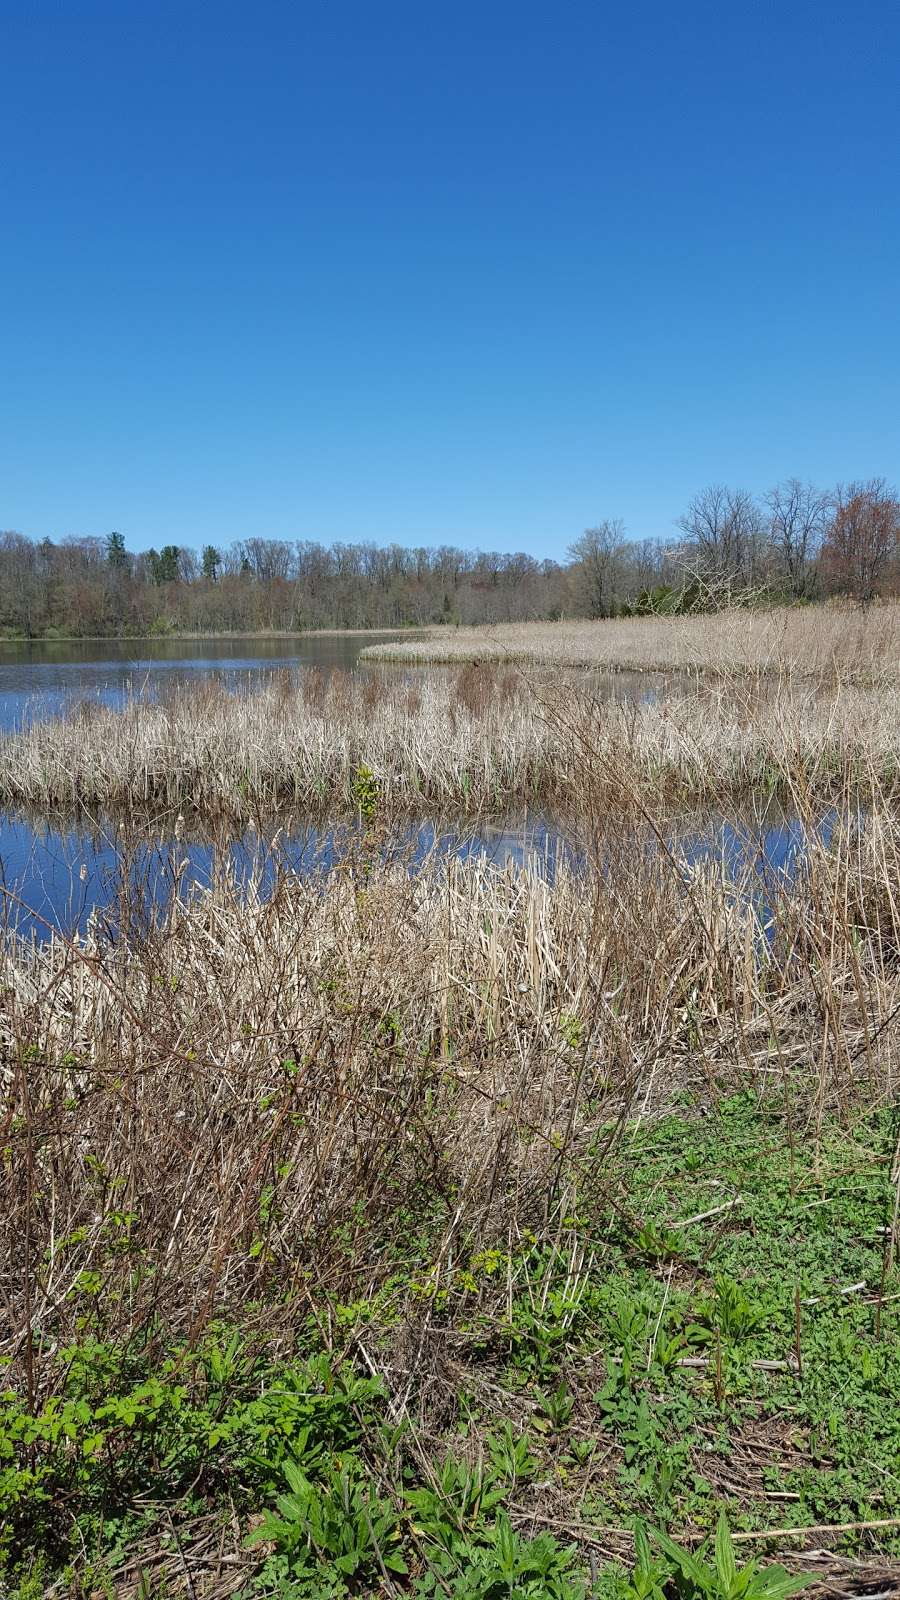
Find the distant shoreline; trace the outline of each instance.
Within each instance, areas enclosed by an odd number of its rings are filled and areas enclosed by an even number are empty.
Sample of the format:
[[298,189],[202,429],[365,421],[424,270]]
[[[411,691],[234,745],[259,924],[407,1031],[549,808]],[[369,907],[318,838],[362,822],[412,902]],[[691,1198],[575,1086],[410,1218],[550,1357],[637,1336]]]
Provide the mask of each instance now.
[[20,648],[24,646],[62,644],[93,643],[116,644],[230,640],[297,639],[316,637],[344,637],[367,636],[376,637],[410,636],[424,632],[433,625],[425,624],[412,628],[328,628],[284,631],[274,630],[195,632],[180,631],[164,634],[74,635],[57,634],[24,638],[0,638],[0,648]]
[[875,684],[900,681],[900,602],[890,599],[868,609],[814,605],[801,608],[746,609],[675,616],[660,615],[596,620],[485,624],[471,627],[422,629],[417,637],[398,636],[393,641],[365,646],[360,657],[368,664],[403,662],[416,665],[517,664],[610,671],[715,673],[730,679],[750,674]]

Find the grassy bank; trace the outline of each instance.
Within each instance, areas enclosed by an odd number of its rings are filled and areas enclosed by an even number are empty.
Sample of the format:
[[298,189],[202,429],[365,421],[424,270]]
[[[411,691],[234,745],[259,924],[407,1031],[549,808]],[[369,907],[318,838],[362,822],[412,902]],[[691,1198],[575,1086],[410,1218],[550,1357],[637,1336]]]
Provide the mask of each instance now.
[[740,610],[693,617],[645,617],[592,622],[520,623],[498,624],[476,628],[430,628],[424,638],[367,647],[366,659],[422,662],[513,661],[641,671],[664,670],[728,673],[794,674],[859,682],[896,682],[900,671],[900,602],[884,602],[865,612],[849,606],[825,605],[764,610]]
[[255,690],[232,694],[213,681],[175,692],[162,703],[136,701],[120,712],[85,703],[68,717],[52,719],[0,739],[0,804],[49,807],[189,808],[240,819],[283,806],[347,814],[376,800],[383,815],[455,808],[466,814],[501,811],[527,803],[581,811],[604,796],[609,804],[632,803],[635,795],[652,804],[728,803],[753,793],[831,797],[849,782],[858,792],[895,782],[900,734],[900,690],[890,685],[876,691],[787,679],[776,686],[727,682],[642,705],[600,700],[585,680],[564,685],[506,670],[472,666],[408,683],[390,675],[277,674]]
[[805,881],[759,893],[664,851],[636,852],[612,826],[583,876],[561,870],[554,883],[465,865],[386,869],[363,841],[357,859],[322,881],[285,882],[265,905],[217,889],[136,941],[6,948],[1,975],[5,1112],[1,1170],[5,1316],[0,1520],[6,1592],[21,1594],[288,1595],[620,1596],[697,1595],[672,1548],[697,1550],[724,1512],[737,1551],[832,1578],[860,1563],[870,1583],[900,1562],[897,1144],[900,832],[880,808],[860,836],[850,805],[829,849],[813,848]]
[[142,643],[163,644],[167,642],[288,639],[301,639],[309,637],[363,637],[378,638],[393,637],[402,630],[396,628],[299,628],[289,629],[263,628],[252,630],[225,629],[213,631],[179,629],[151,632],[126,632],[111,634],[67,634],[60,632],[31,635],[14,632],[0,633],[0,649],[20,649],[26,646],[43,646],[100,643],[121,644]]

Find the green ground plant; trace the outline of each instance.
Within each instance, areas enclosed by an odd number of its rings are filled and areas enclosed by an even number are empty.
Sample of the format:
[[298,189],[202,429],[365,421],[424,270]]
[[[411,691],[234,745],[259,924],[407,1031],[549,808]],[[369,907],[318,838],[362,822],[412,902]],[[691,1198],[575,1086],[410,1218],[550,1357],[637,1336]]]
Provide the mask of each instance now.
[[[742,1583],[759,1600],[777,1565],[835,1577],[853,1560],[876,1593],[900,1565],[900,1123],[897,1119],[900,835],[888,795],[859,827],[859,791],[850,788],[828,845],[816,841],[796,876],[774,883],[693,857],[653,815],[654,850],[642,850],[597,808],[586,862],[518,873],[467,861],[383,862],[372,840],[391,815],[382,775],[358,794],[362,845],[327,876],[279,878],[266,896],[219,885],[126,938],[93,926],[81,941],[5,942],[0,953],[0,1362],[0,1592],[18,1597],[172,1596],[184,1600],[301,1596],[611,1597],[655,1584],[669,1600]],[[479,674],[465,690],[477,714]]]
[[[464,1431],[389,1420],[390,1381],[361,1369],[353,1333],[342,1357],[325,1347],[317,1318],[306,1319],[290,1360],[273,1361],[248,1328],[213,1328],[199,1345],[124,1347],[90,1335],[51,1358],[38,1408],[11,1382],[0,1397],[0,1550],[7,1592],[24,1600],[36,1583],[67,1582],[71,1593],[87,1594],[102,1572],[116,1595],[141,1552],[153,1552],[144,1577],[168,1569],[196,1523],[241,1526],[242,1595],[452,1594],[458,1600],[495,1600],[508,1595],[580,1600],[593,1584],[581,1539],[636,1525],[634,1538],[607,1533],[610,1564],[596,1577],[602,1593],[628,1600],[782,1600],[799,1586],[796,1576],[749,1550],[739,1562],[731,1537],[795,1527],[801,1538],[776,1537],[796,1570],[804,1526],[859,1524],[835,1541],[848,1551],[900,1555],[900,1359],[897,1264],[885,1265],[897,1118],[889,1111],[824,1124],[814,1149],[791,1148],[783,1115],[743,1093],[701,1118],[690,1104],[637,1129],[618,1159],[627,1209],[601,1249],[577,1215],[554,1246],[526,1241],[506,1257],[504,1277],[514,1286],[511,1313],[481,1325],[472,1311],[496,1276],[470,1271],[429,1316],[461,1345],[469,1400]],[[368,1363],[386,1374],[398,1326],[374,1304],[364,1325]],[[647,1251],[647,1236],[666,1237],[677,1225],[679,1253]],[[572,1238],[592,1251],[571,1292]],[[392,1294],[419,1277],[421,1264],[399,1262]],[[536,1509],[553,1505],[553,1529],[535,1527]],[[689,1220],[723,1207],[714,1230]],[[507,1397],[501,1418],[488,1397],[497,1387]],[[535,1328],[535,1286],[539,1284],[544,1318]]]

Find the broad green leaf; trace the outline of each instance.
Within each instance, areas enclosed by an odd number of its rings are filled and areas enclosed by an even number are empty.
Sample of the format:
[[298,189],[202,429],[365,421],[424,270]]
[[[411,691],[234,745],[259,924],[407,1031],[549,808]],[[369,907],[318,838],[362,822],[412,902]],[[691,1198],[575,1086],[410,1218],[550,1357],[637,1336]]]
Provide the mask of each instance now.
[[760,1574],[754,1589],[755,1600],[784,1600],[788,1596],[800,1592],[816,1580],[812,1575],[793,1575],[788,1573],[781,1567],[775,1566]]
[[644,1522],[640,1519],[635,1519],[634,1530],[636,1564],[642,1571],[649,1571],[653,1564],[651,1549]]
[[720,1585],[728,1597],[733,1596],[737,1571],[733,1545],[724,1509],[720,1512],[715,1539],[715,1549],[716,1569]]
[[684,1574],[692,1580],[702,1591],[708,1591],[710,1587],[710,1575],[708,1569],[688,1552],[677,1546],[662,1529],[654,1529],[654,1538],[661,1548]]

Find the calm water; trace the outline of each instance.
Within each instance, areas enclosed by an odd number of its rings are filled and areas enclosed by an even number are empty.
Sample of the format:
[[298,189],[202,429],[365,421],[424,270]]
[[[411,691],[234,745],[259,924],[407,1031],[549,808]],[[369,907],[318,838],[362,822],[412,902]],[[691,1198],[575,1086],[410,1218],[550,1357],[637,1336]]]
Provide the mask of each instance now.
[[[84,932],[93,913],[101,914],[108,925],[117,926],[125,899],[140,923],[161,912],[176,893],[183,899],[218,880],[224,872],[238,887],[254,882],[264,896],[284,873],[303,876],[328,870],[354,856],[360,837],[355,824],[293,823],[290,833],[274,828],[265,838],[250,830],[238,838],[187,838],[177,843],[172,835],[126,839],[113,821],[82,827],[43,823],[34,818],[0,817],[0,922],[26,936],[44,939],[53,931]],[[428,821],[412,822],[382,853],[413,870],[431,853],[481,858],[501,868],[532,862],[551,878],[560,859],[576,862],[578,850],[557,828],[542,819],[525,817],[500,824],[480,822],[476,831]]]
[[[0,643],[0,730],[14,729],[32,717],[57,714],[85,697],[110,705],[121,704],[128,696],[151,693],[158,682],[175,683],[213,672],[237,685],[274,668],[304,666],[349,670],[358,666],[360,650],[377,636],[358,634],[302,635],[291,638],[37,642],[11,645]],[[379,634],[380,642],[401,636]]]
[[[162,912],[176,893],[183,899],[216,881],[224,871],[238,887],[253,881],[264,896],[280,875],[320,873],[353,856],[359,837],[353,824],[293,823],[290,833],[276,830],[264,838],[251,830],[236,838],[215,840],[200,836],[177,842],[171,834],[127,839],[112,820],[76,826],[8,816],[0,819],[0,924],[43,941],[55,930],[82,934],[95,913],[113,930],[121,925],[123,903],[140,925]],[[530,865],[552,880],[560,861],[577,868],[584,859],[584,844],[573,831],[541,816],[526,816],[494,824],[481,821],[472,829],[429,821],[412,822],[384,851],[412,871],[431,853],[481,859],[501,868]],[[808,839],[798,819],[775,815],[768,821],[737,821],[711,817],[684,831],[678,846],[679,859],[685,864],[722,860],[735,873],[752,864],[758,891],[764,899],[776,881],[793,878],[803,860]],[[830,813],[821,821],[819,833],[827,842],[834,820]]]
[[[114,822],[0,815],[0,922],[41,939],[53,929],[82,933],[95,911],[116,924],[123,895],[142,918],[159,913],[175,891],[182,896],[208,883],[225,867],[239,883],[255,878],[264,893],[280,871],[306,873],[333,865],[353,842],[346,826],[295,825],[273,845],[253,834],[215,844],[203,836],[176,843],[172,836],[125,841]],[[35,717],[62,713],[88,698],[114,706],[135,695],[152,696],[160,687],[214,673],[236,689],[253,683],[254,678],[280,667],[313,666],[328,670],[357,670],[360,652],[372,635],[340,634],[278,638],[43,643],[0,647],[0,729],[16,729]],[[550,875],[560,857],[578,862],[579,846],[546,818],[523,817],[497,825],[481,823],[477,833],[450,826],[437,832],[434,822],[415,824],[392,846],[412,867],[434,848],[467,856],[477,853],[498,865],[533,863]],[[805,842],[798,823],[775,816],[748,824],[710,818],[685,845],[690,860],[713,854],[736,866],[758,857],[764,873],[794,872]],[[692,680],[621,673],[589,678],[599,697],[637,702],[659,699],[693,686]],[[448,669],[398,666],[390,669],[409,674]]]

